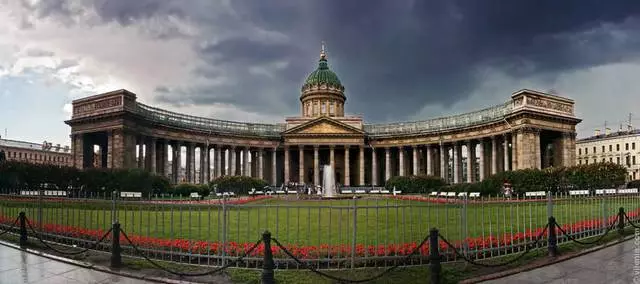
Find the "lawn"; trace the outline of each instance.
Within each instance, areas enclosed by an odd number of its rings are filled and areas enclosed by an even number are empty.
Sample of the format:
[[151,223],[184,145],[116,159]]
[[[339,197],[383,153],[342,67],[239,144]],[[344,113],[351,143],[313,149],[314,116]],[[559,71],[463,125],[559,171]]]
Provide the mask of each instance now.
[[[126,234],[168,239],[181,239],[215,241],[228,241],[242,243],[256,241],[264,230],[270,230],[282,243],[309,246],[345,244],[350,245],[355,236],[356,244],[373,245],[419,242],[427,236],[430,228],[435,227],[449,240],[459,240],[468,237],[486,237],[506,233],[513,234],[543,227],[547,220],[547,202],[535,202],[469,203],[466,207],[461,204],[441,204],[407,200],[362,198],[358,200],[308,201],[269,199],[241,205],[226,205],[224,214],[221,205],[183,204],[151,204],[143,202],[124,202],[117,205],[117,218]],[[83,202],[57,201],[29,202],[0,199],[0,211],[3,216],[16,216],[23,209],[31,220],[38,221],[41,212],[43,223],[108,230],[112,221],[112,205],[110,201],[91,201]],[[640,208],[640,203],[636,197],[611,197],[607,198],[576,198],[554,201],[553,214],[561,225],[592,219],[601,219],[605,215],[615,215],[621,206],[630,211]]]

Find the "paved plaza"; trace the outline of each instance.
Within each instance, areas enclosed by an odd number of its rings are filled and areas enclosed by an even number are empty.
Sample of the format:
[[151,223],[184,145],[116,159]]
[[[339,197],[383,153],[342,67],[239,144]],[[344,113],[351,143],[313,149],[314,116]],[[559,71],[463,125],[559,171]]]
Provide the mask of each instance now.
[[636,271],[640,273],[640,265],[636,265],[634,257],[640,257],[640,253],[635,250],[636,246],[633,239],[622,243],[558,263],[502,278],[481,283],[502,284],[513,284],[518,283],[527,284],[531,283],[584,284],[600,284],[604,283],[611,284],[621,284],[640,283],[640,277],[634,283],[634,264]]
[[62,284],[109,283],[132,284],[155,283],[116,275],[102,272],[62,262],[23,251],[10,247],[4,245],[0,245],[0,284],[44,283],[49,284]]

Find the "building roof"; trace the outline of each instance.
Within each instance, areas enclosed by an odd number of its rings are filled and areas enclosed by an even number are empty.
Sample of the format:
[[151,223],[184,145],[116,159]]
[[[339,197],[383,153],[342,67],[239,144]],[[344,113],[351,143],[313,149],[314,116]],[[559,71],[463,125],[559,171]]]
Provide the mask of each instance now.
[[71,153],[70,147],[67,146],[53,145],[50,142],[45,145],[46,141],[42,143],[35,143],[23,141],[4,139],[0,139],[0,147],[8,147],[24,149],[37,150],[52,152],[63,153]]
[[619,131],[607,134],[594,135],[594,136],[583,138],[576,141],[578,143],[582,143],[595,141],[608,139],[621,138],[635,136],[640,136],[640,129],[632,129],[634,130],[626,131]]

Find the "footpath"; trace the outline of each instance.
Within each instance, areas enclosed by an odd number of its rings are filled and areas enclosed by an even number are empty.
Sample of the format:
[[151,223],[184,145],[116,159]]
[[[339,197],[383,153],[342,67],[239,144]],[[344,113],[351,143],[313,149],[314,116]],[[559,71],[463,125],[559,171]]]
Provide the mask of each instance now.
[[489,284],[531,284],[535,283],[594,284],[640,284],[640,245],[633,238],[622,243],[574,258],[565,261],[498,279],[482,282]]

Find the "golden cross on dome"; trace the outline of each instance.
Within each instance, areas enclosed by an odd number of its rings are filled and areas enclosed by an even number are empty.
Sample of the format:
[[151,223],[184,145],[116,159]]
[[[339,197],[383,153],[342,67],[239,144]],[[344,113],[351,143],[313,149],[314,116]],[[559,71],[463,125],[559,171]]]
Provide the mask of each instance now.
[[325,59],[326,57],[325,47],[325,43],[323,40],[321,43],[321,51],[320,55],[321,59]]

